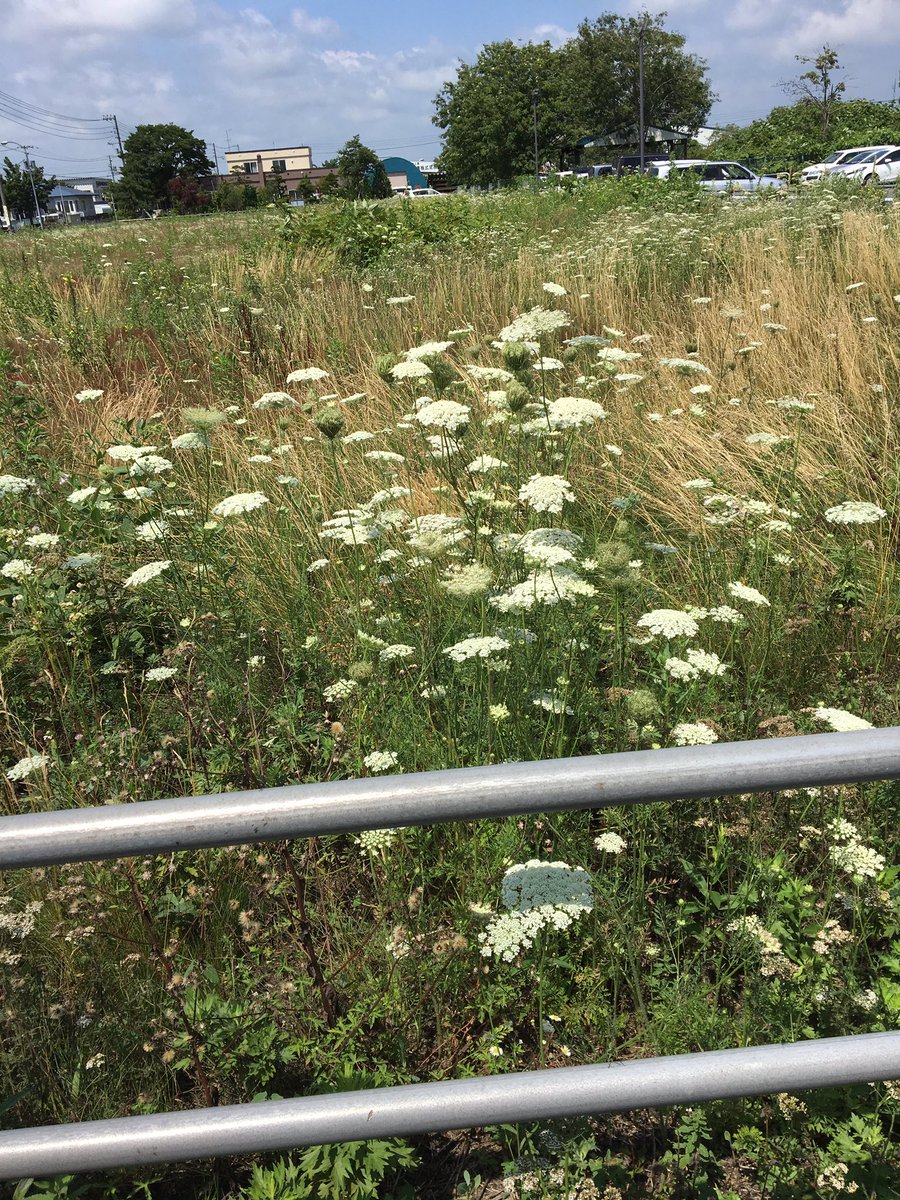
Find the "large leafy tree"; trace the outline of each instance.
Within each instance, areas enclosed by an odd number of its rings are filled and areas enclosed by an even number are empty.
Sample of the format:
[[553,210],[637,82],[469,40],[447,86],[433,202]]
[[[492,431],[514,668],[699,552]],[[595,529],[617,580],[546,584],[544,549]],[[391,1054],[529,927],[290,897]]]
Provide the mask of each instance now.
[[340,179],[341,194],[350,199],[374,199],[390,197],[392,193],[391,185],[382,161],[374,151],[362,144],[358,135],[354,135],[344,146],[339,153],[334,163],[336,171]]
[[435,99],[434,123],[443,131],[444,146],[439,164],[455,181],[474,184],[503,183],[534,169],[534,93],[537,89],[538,156],[541,162],[548,159],[561,164],[580,138],[638,124],[639,31],[644,20],[645,121],[650,124],[694,131],[705,119],[713,101],[705,61],[685,52],[685,37],[662,28],[662,16],[626,17],[608,13],[580,24],[577,35],[555,50],[548,42],[522,45],[507,40],[484,46],[474,64],[459,63],[456,79],[446,83]]
[[559,48],[565,105],[573,140],[587,135],[615,131],[636,125],[638,119],[640,29],[644,24],[644,104],[646,125],[694,132],[705,121],[715,97],[708,82],[706,61],[685,52],[685,37],[662,27],[665,14],[625,17],[607,12],[593,21],[582,21],[575,37]]
[[[46,208],[47,200],[57,181],[55,177],[45,177],[43,168],[31,162],[31,174],[21,165],[6,157],[3,162],[3,186],[8,207],[11,212],[23,218],[34,220],[36,216],[34,201],[35,192],[42,211]],[[32,178],[35,186],[32,192]]]
[[123,144],[123,162],[121,179],[110,188],[118,208],[126,214],[168,206],[171,200],[170,183],[174,180],[198,180],[214,173],[214,165],[207,156],[204,143],[190,131],[174,124],[148,124],[138,126]]
[[440,156],[440,167],[453,181],[479,185],[510,182],[514,177],[534,171],[534,95],[537,91],[538,149],[540,163],[558,153],[565,139],[566,119],[562,114],[562,78],[560,58],[548,42],[520,45],[510,40],[484,45],[474,64],[460,63],[456,79],[446,83],[436,98],[433,121],[443,132],[444,146]]

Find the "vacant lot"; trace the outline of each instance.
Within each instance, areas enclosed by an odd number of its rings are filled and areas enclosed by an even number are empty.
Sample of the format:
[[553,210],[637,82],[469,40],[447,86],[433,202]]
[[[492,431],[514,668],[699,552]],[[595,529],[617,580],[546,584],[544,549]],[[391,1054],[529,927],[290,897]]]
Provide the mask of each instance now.
[[[0,782],[7,814],[365,775],[888,725],[897,722],[900,330],[900,217],[876,195],[827,191],[733,203],[687,190],[613,182],[572,191],[136,223],[3,238],[0,250]],[[9,874],[0,894],[0,1106],[9,1125],[75,1120],[364,1086],[893,1028],[900,1017],[900,899],[896,785],[872,784],[425,828]],[[896,1194],[900,1084],[875,1086],[334,1150],[26,1188],[16,1195],[288,1198],[307,1196],[787,1197]]]

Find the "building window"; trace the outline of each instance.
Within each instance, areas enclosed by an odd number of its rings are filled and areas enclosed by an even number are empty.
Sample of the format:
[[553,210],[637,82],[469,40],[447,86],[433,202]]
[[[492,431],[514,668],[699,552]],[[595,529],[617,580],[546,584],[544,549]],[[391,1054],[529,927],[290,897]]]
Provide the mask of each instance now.
[[253,174],[257,173],[257,165],[255,161],[247,161],[242,163],[242,169],[244,174]]
[[286,170],[286,160],[282,159],[272,159],[270,171],[278,173],[284,173]]
[[77,206],[75,200],[67,200],[67,208],[69,213],[73,214],[77,212]]

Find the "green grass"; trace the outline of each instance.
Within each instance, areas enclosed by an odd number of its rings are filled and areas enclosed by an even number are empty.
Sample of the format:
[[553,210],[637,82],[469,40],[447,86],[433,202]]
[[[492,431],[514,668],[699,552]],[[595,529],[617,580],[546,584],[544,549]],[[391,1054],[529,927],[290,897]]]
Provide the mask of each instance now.
[[[284,225],[277,211],[27,236],[0,245],[0,473],[25,482],[0,484],[0,723],[7,813],[439,768],[827,730],[830,722],[897,722],[898,217],[862,190],[725,204],[715,197],[628,184],[360,209],[330,206]],[[85,1119],[329,1090],[859,1032],[896,1026],[900,995],[895,784],[870,784],[422,828],[9,874],[0,903],[1,1092],[9,1125]],[[836,1195],[842,1180],[875,1197],[900,1187],[893,1133],[898,1089],[879,1085],[618,1118],[341,1149],[206,1169],[186,1166],[57,1184],[53,1195],[224,1197],[497,1195],[505,1173],[518,1194],[560,1195],[588,1178],[606,1198]],[[591,900],[563,931],[539,928],[502,957],[504,875],[534,859],[588,872]],[[501,329],[535,305],[566,313],[567,327],[540,337],[539,357],[494,344]],[[447,341],[420,380],[390,373],[412,346]],[[430,423],[418,397],[466,406],[456,432]],[[850,499],[872,506],[869,524],[840,524],[825,514]],[[681,613],[681,632],[652,635],[641,617],[660,608]],[[244,514],[215,511],[224,498],[250,492],[266,498]],[[315,366],[327,376],[288,384],[289,372]],[[144,582],[124,582],[151,562],[169,564]],[[470,589],[457,587],[455,568],[476,564]],[[193,429],[197,449],[171,446]],[[557,887],[584,880],[557,869]]]

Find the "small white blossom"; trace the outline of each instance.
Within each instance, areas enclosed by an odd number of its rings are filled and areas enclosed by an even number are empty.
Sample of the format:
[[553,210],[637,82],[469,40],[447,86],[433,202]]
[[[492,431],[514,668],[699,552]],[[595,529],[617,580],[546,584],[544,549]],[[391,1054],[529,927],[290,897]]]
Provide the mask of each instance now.
[[675,746],[691,746],[712,744],[718,741],[718,736],[713,729],[704,723],[679,723],[673,728],[671,736]]
[[257,510],[269,502],[268,497],[258,491],[248,493],[239,493],[226,498],[215,505],[212,511],[215,516],[228,517],[245,514]]
[[863,501],[847,501],[826,510],[824,516],[829,523],[836,524],[868,524],[875,523],[888,515],[885,510],[874,504]]
[[157,560],[140,567],[127,577],[122,585],[127,588],[138,587],[156,578],[171,566],[171,560]]
[[653,636],[662,636],[668,639],[682,636],[693,637],[700,631],[696,620],[686,612],[682,610],[664,609],[657,609],[649,612],[640,617],[636,623],[638,627],[648,629]]
[[36,771],[40,770],[50,761],[48,756],[43,753],[22,758],[5,772],[6,778],[13,782],[21,780]]
[[770,603],[768,599],[755,589],[746,585],[739,581],[728,583],[727,589],[732,597],[763,607],[770,607]]
[[388,771],[398,763],[399,757],[397,753],[390,751],[372,751],[364,757],[363,762],[367,769],[374,773],[383,773]]
[[616,855],[623,853],[627,847],[627,843],[621,836],[614,832],[607,832],[595,838],[593,844],[599,851]]
[[530,506],[534,511],[541,512],[561,513],[564,501],[575,501],[575,496],[570,484],[564,477],[557,475],[548,476],[537,474],[532,476],[519,488],[519,499]]
[[313,383],[328,377],[328,372],[316,367],[308,367],[295,370],[289,373],[286,379],[287,384],[296,383]]

